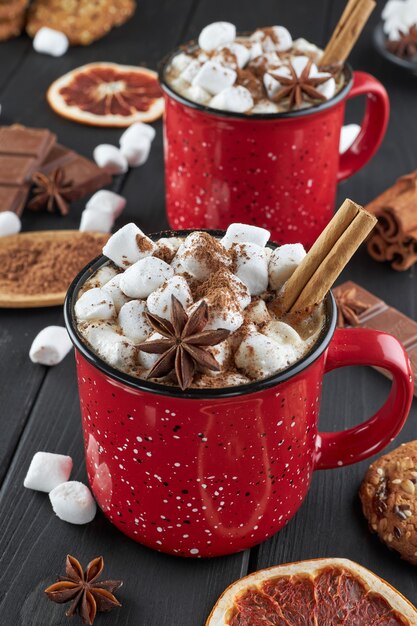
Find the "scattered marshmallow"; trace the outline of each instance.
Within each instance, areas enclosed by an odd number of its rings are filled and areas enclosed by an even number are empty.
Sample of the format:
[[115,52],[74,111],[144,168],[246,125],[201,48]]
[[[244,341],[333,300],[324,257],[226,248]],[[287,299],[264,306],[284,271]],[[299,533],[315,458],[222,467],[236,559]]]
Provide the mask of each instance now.
[[228,111],[242,113],[249,111],[254,105],[253,99],[249,90],[242,86],[232,86],[223,90],[211,99],[209,105],[213,108]]
[[145,341],[152,332],[152,328],[147,319],[146,314],[146,302],[139,300],[131,300],[122,306],[119,312],[118,321],[124,335],[135,344]]
[[121,276],[120,286],[124,294],[132,298],[147,298],[153,292],[160,287],[163,283],[174,275],[172,268],[162,260],[152,256],[150,256],[136,262],[127,269]]
[[125,268],[139,260],[152,254],[156,247],[155,243],[149,238],[133,223],[129,223],[113,234],[103,248],[103,254],[121,268]]
[[37,32],[33,40],[33,47],[36,52],[41,53],[48,54],[55,57],[63,56],[67,52],[69,45],[69,41],[67,37],[63,32],[52,29],[48,27],[42,27]]
[[21,221],[19,217],[15,213],[11,211],[4,211],[0,213],[0,237],[12,235],[19,233],[21,229]]
[[97,505],[88,487],[82,483],[77,481],[69,481],[61,484],[54,488],[49,494],[50,501],[55,514],[62,520],[74,524],[80,525],[88,523],[92,521],[96,515]]
[[125,369],[134,365],[136,356],[136,347],[130,340],[117,332],[111,327],[101,324],[93,323],[85,328],[82,332],[85,338],[101,358],[117,369]]
[[199,70],[193,80],[193,84],[201,87],[211,94],[216,95],[226,88],[231,86],[235,83],[237,76],[236,71],[228,67],[224,67],[220,64],[214,61],[207,61]]
[[69,480],[73,465],[72,457],[58,454],[39,451],[33,457],[23,483],[25,488],[48,493],[61,484]]
[[151,125],[141,122],[136,122],[128,127],[121,136],[119,142],[122,147],[127,144],[135,143],[139,139],[142,137],[146,137],[151,143],[154,140],[156,133],[155,129]]
[[188,307],[192,304],[193,300],[189,286],[185,278],[181,276],[174,276],[167,280],[163,285],[148,296],[146,303],[150,313],[169,320],[171,318],[172,304],[172,296],[176,297],[181,303],[184,308]]
[[86,204],[86,210],[94,211],[100,214],[110,214],[113,219],[114,220],[118,218],[126,206],[126,200],[123,196],[111,191],[102,189],[95,193]]
[[268,265],[265,253],[263,248],[257,244],[248,242],[244,243],[235,244],[236,258],[236,274],[248,288],[251,295],[259,295],[267,289],[268,285]]
[[113,229],[114,219],[110,213],[99,212],[95,210],[85,208],[81,215],[81,219],[79,229],[82,232],[97,232],[108,233]]
[[252,332],[241,343],[235,354],[235,360],[236,366],[249,376],[256,379],[270,376],[283,369],[289,365],[289,351],[283,348],[277,342],[261,333],[256,332]]
[[103,285],[102,289],[111,296],[116,312],[119,312],[123,305],[129,301],[129,299],[123,292],[121,288],[121,282],[124,274],[118,274]]
[[120,149],[121,153],[126,160],[130,167],[137,167],[143,165],[147,160],[149,156],[151,147],[151,141],[147,136],[142,136],[135,140],[135,142],[126,142],[122,145]]
[[231,266],[232,262],[226,251],[221,244],[211,238],[211,236],[202,232],[193,232],[185,238],[178,251],[176,257],[181,264],[185,271],[192,275],[198,280],[204,280],[208,278],[213,271],[214,267],[222,266],[226,268]]
[[30,358],[33,363],[38,363],[43,365],[52,366],[56,365],[62,361],[72,348],[72,343],[66,329],[60,326],[48,326],[38,333],[32,343],[29,354]]
[[238,243],[254,243],[263,248],[269,240],[270,236],[270,232],[268,230],[256,226],[238,223],[232,223],[228,227],[224,236],[219,242],[227,249],[231,248],[232,245]]
[[128,169],[128,163],[125,157],[117,147],[110,144],[99,144],[94,150],[93,157],[97,165],[111,175],[117,175],[126,173]]
[[269,283],[271,288],[275,290],[279,290],[289,278],[306,255],[306,252],[302,244],[299,243],[295,244],[285,244],[275,249],[272,253],[268,268],[269,276]]
[[342,127],[341,132],[340,138],[339,149],[340,154],[342,154],[348,150],[352,145],[355,141],[359,134],[361,130],[361,126],[357,124],[349,124]]
[[78,321],[103,320],[112,319],[116,313],[115,307],[111,296],[102,288],[93,288],[83,293],[77,301],[74,308],[75,314]]
[[201,31],[198,40],[199,47],[206,52],[210,52],[222,46],[232,43],[236,37],[236,28],[234,24],[228,22],[221,21],[215,22],[208,25]]

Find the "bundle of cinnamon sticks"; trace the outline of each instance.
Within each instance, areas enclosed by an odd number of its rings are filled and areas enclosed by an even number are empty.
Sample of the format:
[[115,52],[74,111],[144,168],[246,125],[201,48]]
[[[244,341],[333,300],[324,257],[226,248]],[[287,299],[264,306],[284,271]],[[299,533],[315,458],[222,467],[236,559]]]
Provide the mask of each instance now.
[[320,61],[320,66],[330,66],[344,63],[356,42],[376,4],[375,0],[348,0],[344,11],[325,49],[322,57]]
[[408,270],[417,260],[417,170],[398,179],[395,184],[367,205],[367,210],[378,218],[378,223],[367,244],[368,251],[371,257],[378,261],[390,261],[393,269],[400,271]]

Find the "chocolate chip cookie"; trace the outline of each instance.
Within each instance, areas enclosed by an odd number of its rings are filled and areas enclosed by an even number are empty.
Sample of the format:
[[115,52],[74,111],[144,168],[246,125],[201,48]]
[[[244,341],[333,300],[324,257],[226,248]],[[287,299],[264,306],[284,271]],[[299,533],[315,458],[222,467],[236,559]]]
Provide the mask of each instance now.
[[374,462],[367,471],[359,492],[364,514],[368,521],[372,531],[376,532],[382,541],[389,547],[397,551],[403,559],[417,565],[417,440],[402,445]]

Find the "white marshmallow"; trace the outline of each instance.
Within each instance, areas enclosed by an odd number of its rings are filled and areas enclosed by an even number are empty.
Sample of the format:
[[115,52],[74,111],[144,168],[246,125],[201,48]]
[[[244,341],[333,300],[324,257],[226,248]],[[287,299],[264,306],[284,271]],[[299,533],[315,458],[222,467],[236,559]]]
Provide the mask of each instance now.
[[115,317],[116,311],[112,298],[103,288],[93,288],[83,293],[76,303],[74,309],[77,321],[103,320],[107,320]]
[[251,295],[259,295],[267,289],[268,285],[268,265],[264,249],[257,244],[248,242],[249,243],[240,243],[235,245],[236,257],[236,268],[235,273],[247,286]]
[[267,323],[271,321],[271,317],[268,310],[264,300],[260,299],[260,300],[255,301],[248,306],[245,312],[245,321],[253,323],[258,325]]
[[206,280],[213,272],[213,268],[220,265],[229,268],[232,262],[223,246],[213,238],[205,233],[196,231],[187,236],[178,250],[176,257],[181,264],[184,270],[199,280]]
[[296,351],[302,351],[304,343],[297,331],[286,323],[278,320],[271,320],[262,330],[262,334],[263,334],[280,344],[288,344]]
[[233,244],[240,243],[248,243],[248,242],[256,244],[261,247],[265,246],[269,240],[270,236],[270,232],[266,229],[251,225],[238,223],[232,223],[228,227],[224,236],[219,242],[227,249],[230,249]]
[[120,146],[134,143],[143,137],[145,137],[151,142],[154,140],[156,133],[155,129],[151,125],[141,122],[136,122],[131,125],[124,131],[119,140]]
[[114,221],[113,217],[110,213],[100,212],[86,208],[81,215],[81,219],[79,229],[82,232],[96,232],[109,233],[113,227]]
[[[311,60],[309,57],[302,55],[296,56],[291,59],[291,64],[297,76],[300,77],[307,65]],[[317,66],[312,62],[309,72],[309,77],[314,77],[319,74]]]
[[93,157],[97,165],[111,175],[119,175],[127,172],[128,168],[128,163],[125,157],[117,147],[110,144],[101,144],[94,148]]
[[49,494],[50,501],[54,512],[60,519],[69,523],[80,525],[88,523],[92,521],[96,515],[97,505],[88,487],[82,483],[77,481],[69,481],[61,484],[54,488]]
[[281,26],[272,26],[276,38],[278,39],[278,43],[275,43],[275,49],[279,52],[288,51],[291,47],[293,42],[292,37],[289,31],[285,27]]
[[127,161],[130,167],[137,167],[143,165],[147,160],[149,156],[151,147],[151,141],[145,136],[140,137],[134,143],[126,142],[121,146],[120,150],[122,154]]
[[103,248],[103,254],[121,268],[125,268],[139,260],[152,254],[156,247],[155,243],[149,238],[133,223],[129,223],[113,234]]
[[150,313],[169,320],[171,318],[172,302],[171,297],[174,296],[180,301],[184,308],[189,307],[193,301],[190,289],[187,282],[183,276],[174,276],[168,280],[158,289],[149,295],[147,299],[147,307]]
[[143,342],[152,333],[152,328],[147,319],[146,314],[146,304],[144,301],[136,300],[132,300],[122,306],[119,312],[118,321],[124,335],[135,344]]
[[327,100],[331,98],[335,95],[336,91],[336,82],[334,78],[330,74],[318,72],[317,77],[322,77],[329,76],[329,79],[320,85],[317,86],[317,91],[319,91]]
[[36,52],[41,53],[48,54],[55,57],[59,57],[63,55],[67,52],[69,45],[69,41],[66,35],[62,32],[46,27],[42,27],[37,32],[33,40],[33,47]]
[[214,95],[231,86],[235,83],[237,76],[236,72],[232,69],[227,67],[224,67],[220,64],[213,61],[207,61],[200,69],[193,80],[193,84],[201,87],[211,94]]
[[111,191],[102,189],[95,193],[86,204],[86,210],[94,211],[100,214],[109,214],[114,220],[118,218],[126,206],[126,199],[122,196]]
[[287,66],[283,66],[279,67],[264,74],[263,80],[266,91],[269,98],[273,98],[277,94],[281,87],[281,84],[279,80],[280,76],[286,78],[290,77],[290,71]]
[[231,342],[227,339],[216,345],[209,348],[209,350],[216,360],[220,368],[220,371],[214,371],[207,368],[203,369],[205,373],[211,376],[215,376],[224,371],[229,363],[232,361],[232,349]]
[[11,211],[4,211],[0,213],[0,237],[12,235],[19,233],[21,229],[21,221],[19,217],[15,213]]
[[180,52],[180,53],[173,57],[170,64],[171,68],[179,72],[181,72],[192,62],[193,58],[189,55],[183,52]]
[[[156,353],[148,353],[138,350],[138,360],[140,364],[143,367],[148,370],[152,368],[161,355]],[[152,341],[163,338],[158,332],[153,332],[147,339],[147,341]]]
[[303,53],[311,57],[315,62],[319,61],[323,53],[323,50],[314,44],[310,42],[303,38],[299,38],[294,40],[292,45],[293,49]]
[[117,332],[111,327],[107,325],[94,323],[82,330],[83,335],[92,347],[102,359],[117,369],[125,369],[130,367],[134,364],[136,357],[136,349],[133,343],[127,338]]
[[25,488],[48,493],[62,483],[68,481],[72,470],[73,464],[72,458],[69,456],[58,454],[39,451],[33,457],[23,483]]
[[235,360],[236,366],[253,379],[265,378],[287,367],[291,363],[292,350],[282,346],[270,338],[260,333],[253,332],[244,339],[235,353]]
[[352,145],[355,141],[359,134],[361,130],[361,126],[357,124],[349,124],[342,127],[341,131],[339,147],[339,152],[342,154],[348,150]]
[[211,96],[206,90],[202,88],[197,85],[192,85],[184,91],[184,96],[190,100],[199,104],[206,105],[210,102]]
[[255,42],[251,45],[250,50],[250,60],[253,60],[257,58],[263,54],[263,50],[261,45],[259,42]]
[[146,298],[154,291],[160,287],[163,283],[174,275],[174,272],[170,266],[162,260],[151,256],[138,261],[127,269],[121,276],[120,286],[124,294],[133,298]]
[[48,326],[38,333],[32,343],[29,354],[30,358],[33,363],[39,363],[43,365],[52,366],[56,365],[62,361],[72,348],[72,343],[66,329],[60,326]]
[[[242,68],[249,62],[251,55],[251,50],[240,43],[234,42],[218,50],[212,59],[223,65],[230,67],[233,69]],[[235,57],[230,59],[230,52]]]
[[[234,332],[240,328],[244,320],[242,310],[234,294],[220,288],[219,290],[215,290],[203,298],[207,302],[208,308],[208,322],[205,328],[206,330],[213,329],[225,329]],[[194,310],[200,304],[201,300],[191,307],[190,312]],[[222,303],[220,306],[219,299]],[[217,298],[220,294],[221,298]],[[221,293],[216,293],[216,291]]]
[[253,106],[254,102],[251,94],[248,89],[242,86],[233,86],[225,89],[213,97],[209,104],[210,107],[217,109],[234,112],[243,113],[249,111]]
[[84,286],[89,289],[96,287],[102,287],[115,276],[118,275],[117,270],[113,267],[109,265],[105,265],[97,270],[93,277],[87,281]]
[[279,106],[275,103],[268,100],[260,100],[252,109],[252,114],[265,114],[276,113],[280,111]]
[[[161,258],[162,255],[166,255],[172,261],[178,249],[182,242],[181,238],[174,237],[170,237],[166,238],[162,237],[156,243],[156,248],[153,255]],[[174,272],[175,268],[172,268]]]
[[303,244],[297,244],[285,244],[275,249],[272,253],[268,268],[269,278],[269,285],[274,290],[279,290],[293,273],[306,254]]
[[180,75],[180,79],[186,83],[192,83],[194,79],[197,75],[200,70],[201,66],[201,64],[198,60],[194,59],[185,69]]
[[235,40],[236,36],[236,27],[232,23],[221,21],[215,22],[208,25],[201,31],[198,40],[199,47],[206,52],[210,52],[221,46],[227,45]]
[[171,267],[174,271],[174,274],[182,274],[186,271],[182,265],[180,260],[176,254],[175,256],[171,262]]
[[109,294],[111,297],[117,313],[118,313],[122,306],[129,301],[129,298],[125,295],[121,289],[121,282],[124,274],[118,274],[115,276],[102,287],[102,290]]

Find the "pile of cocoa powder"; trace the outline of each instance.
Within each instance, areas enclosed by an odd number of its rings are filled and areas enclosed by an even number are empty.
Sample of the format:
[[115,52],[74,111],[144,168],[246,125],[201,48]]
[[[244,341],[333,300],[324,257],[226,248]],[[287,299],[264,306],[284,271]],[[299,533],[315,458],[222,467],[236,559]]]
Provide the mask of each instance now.
[[66,291],[71,282],[80,270],[90,261],[101,253],[102,248],[108,239],[108,235],[94,236],[85,233],[82,237],[69,234],[67,238],[60,238],[54,241],[50,239],[42,241],[22,238],[19,243],[0,249],[0,289],[10,293],[22,295],[33,295],[49,293],[59,293]]

